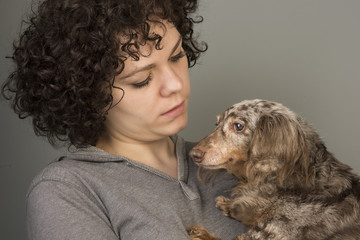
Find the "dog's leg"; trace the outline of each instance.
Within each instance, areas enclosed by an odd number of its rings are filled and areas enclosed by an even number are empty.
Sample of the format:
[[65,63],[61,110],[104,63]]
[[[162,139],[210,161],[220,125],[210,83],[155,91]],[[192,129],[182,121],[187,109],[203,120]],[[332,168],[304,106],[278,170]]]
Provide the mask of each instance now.
[[199,226],[194,226],[187,230],[189,235],[192,240],[221,240],[221,239],[216,237],[210,233],[203,227],[201,225]]
[[232,200],[223,196],[218,196],[215,201],[216,201],[216,207],[220,209],[223,213],[223,215],[230,217],[231,217],[230,205],[231,205]]
[[239,206],[235,206],[234,204],[234,200],[232,199],[227,198],[223,196],[218,196],[215,201],[216,201],[216,207],[221,210],[224,216],[230,217],[235,219],[239,221],[241,221],[243,220],[243,216],[242,212],[244,211],[239,211]]

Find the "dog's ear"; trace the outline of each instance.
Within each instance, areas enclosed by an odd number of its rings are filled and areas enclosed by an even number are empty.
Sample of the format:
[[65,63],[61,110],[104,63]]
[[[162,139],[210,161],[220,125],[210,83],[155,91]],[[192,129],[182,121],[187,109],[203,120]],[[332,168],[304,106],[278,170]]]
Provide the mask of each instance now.
[[250,157],[256,161],[268,161],[264,164],[273,165],[271,166],[267,166],[267,169],[274,169],[277,176],[275,176],[278,180],[279,185],[283,187],[298,187],[305,188],[312,183],[313,174],[310,173],[309,166],[309,153],[305,134],[302,129],[300,124],[294,116],[289,116],[286,114],[273,112],[275,113],[264,113],[258,120],[250,145]]

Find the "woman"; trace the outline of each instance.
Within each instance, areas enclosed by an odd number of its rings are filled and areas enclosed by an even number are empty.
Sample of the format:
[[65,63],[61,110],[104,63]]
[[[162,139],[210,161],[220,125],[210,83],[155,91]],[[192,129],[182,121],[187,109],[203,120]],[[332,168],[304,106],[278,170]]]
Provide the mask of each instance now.
[[12,100],[14,109],[21,118],[32,116],[35,134],[47,136],[51,144],[68,143],[72,148],[71,153],[48,165],[32,182],[27,197],[27,218],[29,239],[166,239],[189,239],[185,228],[201,223],[211,232],[223,239],[232,239],[245,229],[239,222],[223,216],[214,206],[214,198],[235,183],[230,176],[220,175],[221,183],[211,187],[203,186],[197,179],[197,168],[189,158],[187,153],[192,145],[175,135],[187,125],[187,108],[190,91],[188,69],[206,48],[198,45],[192,35],[195,21],[190,16],[196,9],[198,1],[192,0],[45,0],[34,14],[15,47],[13,58],[18,67],[3,86],[3,95]]

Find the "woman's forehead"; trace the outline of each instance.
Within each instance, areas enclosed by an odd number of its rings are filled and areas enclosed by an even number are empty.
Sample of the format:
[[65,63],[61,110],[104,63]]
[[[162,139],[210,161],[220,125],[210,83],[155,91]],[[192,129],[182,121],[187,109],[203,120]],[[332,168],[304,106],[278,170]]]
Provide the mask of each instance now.
[[[147,22],[148,26],[142,26],[137,29],[130,29],[119,34],[120,51],[123,53],[127,53],[121,48],[123,45],[127,45],[140,48],[149,45],[155,45],[156,41],[150,39],[164,38],[170,30],[170,32],[176,30],[177,33],[176,27],[168,21],[164,20],[158,20],[154,22]],[[150,28],[146,31],[143,30],[139,28]],[[147,33],[146,37],[143,35]]]
[[156,23],[152,23],[150,30],[154,35],[157,34],[161,36],[160,49],[155,47],[157,41],[146,41],[146,43],[136,48],[136,46],[132,45],[134,51],[138,51],[138,59],[128,56],[124,63],[124,69],[119,77],[128,75],[131,72],[150,64],[154,63],[158,60],[164,59],[168,59],[170,57],[172,50],[177,50],[173,48],[177,45],[180,40],[181,42],[181,35],[177,30],[174,25],[164,20],[163,24]]

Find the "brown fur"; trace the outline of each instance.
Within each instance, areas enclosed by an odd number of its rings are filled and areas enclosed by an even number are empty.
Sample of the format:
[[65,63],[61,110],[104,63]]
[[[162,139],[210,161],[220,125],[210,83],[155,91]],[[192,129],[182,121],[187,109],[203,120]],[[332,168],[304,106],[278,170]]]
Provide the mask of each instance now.
[[[326,148],[316,131],[303,119],[287,108],[278,103],[262,100],[248,100],[234,105],[218,117],[216,129],[196,145],[190,153],[196,163],[202,168],[215,170],[225,169],[239,180],[237,186],[233,189],[231,199],[220,196],[216,198],[216,206],[223,211],[224,215],[237,219],[249,228],[248,232],[240,235],[235,239],[312,240],[334,239],[351,240],[360,239],[360,189],[359,176],[351,172],[351,168],[337,160]],[[188,231],[192,239],[201,240],[212,240],[219,239],[209,233],[201,226],[195,226]],[[241,130],[235,127],[239,123],[245,127]]]

